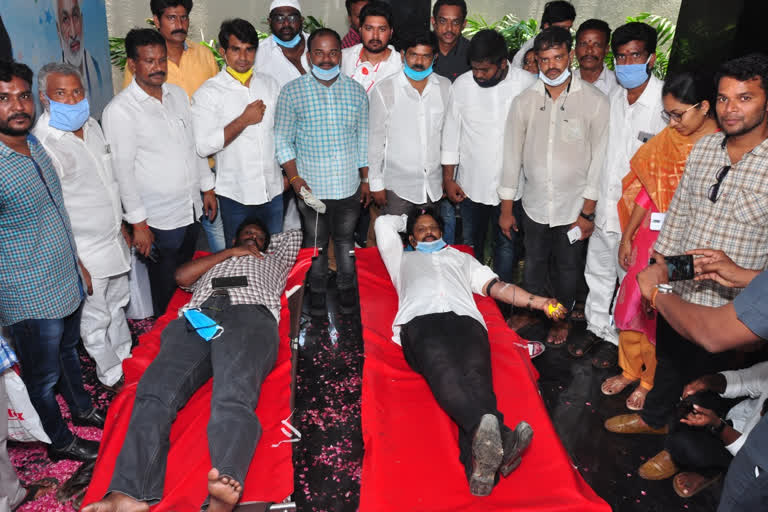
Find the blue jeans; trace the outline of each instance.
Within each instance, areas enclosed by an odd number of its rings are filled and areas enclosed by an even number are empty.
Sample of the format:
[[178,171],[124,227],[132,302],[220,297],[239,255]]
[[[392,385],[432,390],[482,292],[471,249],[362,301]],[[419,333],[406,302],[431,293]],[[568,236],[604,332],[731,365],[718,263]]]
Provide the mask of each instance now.
[[90,397],[83,387],[81,368],[76,347],[80,337],[80,330],[81,305],[76,311],[62,319],[28,319],[9,326],[10,332],[15,341],[17,352],[22,369],[22,377],[33,405],[40,417],[43,428],[51,440],[54,448],[61,449],[65,448],[74,440],[74,436],[63,419],[55,395],[54,389],[59,382],[59,389],[68,404],[72,414],[87,414],[93,407]]
[[175,279],[175,272],[178,267],[191,260],[194,254],[200,227],[200,223],[194,223],[187,226],[169,230],[151,228],[155,238],[154,244],[157,250],[157,262],[147,261],[147,267],[151,288],[154,313],[157,317],[163,315],[177,287]]
[[511,232],[511,238],[507,238],[502,232],[498,224],[501,209],[500,205],[493,206],[474,202],[466,198],[459,204],[461,211],[462,223],[463,243],[474,248],[476,258],[481,262],[485,262],[487,256],[484,252],[486,239],[490,222],[492,226],[494,241],[492,249],[493,253],[493,270],[498,274],[500,279],[505,282],[512,282],[515,266],[517,262],[515,244],[517,235],[515,231]]
[[218,196],[226,243],[228,248],[233,246],[236,232],[241,223],[248,218],[256,217],[265,223],[270,234],[278,233],[282,231],[283,221],[283,195],[279,194],[269,202],[261,205],[245,205],[224,196]]
[[220,204],[219,206],[219,210],[213,221],[208,220],[208,218],[205,214],[201,218],[201,225],[206,235],[206,236],[210,250],[215,253],[221,251],[226,248],[226,241],[223,228],[222,220],[222,216],[220,212]]
[[440,214],[443,219],[444,224],[443,235],[443,240],[448,244],[455,244],[456,242],[455,236],[456,232],[456,207],[448,198],[444,198],[439,201]]

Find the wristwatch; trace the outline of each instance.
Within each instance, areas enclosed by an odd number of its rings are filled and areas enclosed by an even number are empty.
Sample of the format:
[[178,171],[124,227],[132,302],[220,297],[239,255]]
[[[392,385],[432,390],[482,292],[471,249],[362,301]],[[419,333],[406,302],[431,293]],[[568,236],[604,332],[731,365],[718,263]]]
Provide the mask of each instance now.
[[581,217],[589,221],[590,222],[594,222],[596,216],[595,213],[587,214],[582,211],[580,213],[580,217]]
[[720,418],[720,423],[716,426],[710,425],[707,427],[710,433],[711,434],[715,436],[720,436],[720,435],[723,431],[726,425],[726,422]]

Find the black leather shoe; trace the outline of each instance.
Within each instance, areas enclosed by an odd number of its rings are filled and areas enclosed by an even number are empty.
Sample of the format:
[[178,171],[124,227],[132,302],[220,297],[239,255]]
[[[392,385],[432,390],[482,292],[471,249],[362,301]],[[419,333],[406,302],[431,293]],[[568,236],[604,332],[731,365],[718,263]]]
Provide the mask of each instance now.
[[529,446],[533,436],[533,429],[527,422],[521,421],[513,431],[505,431],[502,436],[503,440],[503,456],[502,463],[499,469],[502,476],[506,477],[520,465],[522,454]]
[[97,459],[99,446],[99,442],[83,439],[76,436],[72,443],[67,447],[62,449],[58,449],[51,446],[48,447],[48,455],[51,460],[56,461],[67,459],[81,461],[85,462]]
[[106,420],[105,414],[94,407],[87,414],[79,415],[72,414],[72,421],[75,426],[90,426],[103,429]]

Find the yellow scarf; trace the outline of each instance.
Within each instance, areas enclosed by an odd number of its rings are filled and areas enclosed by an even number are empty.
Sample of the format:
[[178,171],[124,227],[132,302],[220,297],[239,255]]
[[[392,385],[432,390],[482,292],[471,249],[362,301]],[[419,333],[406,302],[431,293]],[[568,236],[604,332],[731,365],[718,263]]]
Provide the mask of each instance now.
[[243,85],[249,80],[253,73],[253,68],[249,69],[246,73],[241,73],[229,66],[227,66],[226,69],[229,74],[236,79]]

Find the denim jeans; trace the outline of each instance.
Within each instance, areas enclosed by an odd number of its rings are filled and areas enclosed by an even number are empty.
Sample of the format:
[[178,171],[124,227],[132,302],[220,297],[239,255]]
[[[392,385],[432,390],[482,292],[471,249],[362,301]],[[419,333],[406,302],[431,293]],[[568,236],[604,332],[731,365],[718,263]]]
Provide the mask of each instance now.
[[68,404],[72,414],[87,414],[93,407],[90,397],[83,387],[82,376],[77,347],[80,336],[81,305],[76,311],[61,319],[34,319],[24,320],[8,327],[14,340],[22,370],[22,377],[30,397],[31,403],[39,414],[44,430],[51,440],[54,448],[60,449],[65,448],[74,440],[74,436],[63,419],[55,395],[54,389],[59,382],[59,389]]
[[226,241],[223,227],[221,211],[221,206],[219,205],[217,214],[213,221],[210,221],[206,215],[201,216],[201,225],[205,233],[210,250],[215,253],[220,251],[226,248]]
[[447,198],[443,198],[439,203],[440,214],[443,219],[444,224],[443,235],[443,240],[448,244],[456,244],[456,206]]
[[500,279],[505,282],[512,282],[517,261],[515,248],[516,232],[512,231],[511,238],[507,238],[502,232],[498,224],[501,209],[500,205],[488,205],[473,202],[469,198],[465,198],[459,205],[461,210],[462,223],[463,243],[472,247],[478,260],[484,263],[486,259],[485,248],[486,237],[489,227],[489,222],[491,223],[494,236],[493,248],[493,270],[498,274]]
[[164,314],[168,304],[176,289],[175,272],[178,267],[191,260],[194,254],[200,227],[200,223],[194,223],[187,226],[169,230],[151,228],[155,238],[154,244],[157,250],[157,262],[147,261],[147,267],[151,288],[154,313],[158,317]]
[[280,194],[267,203],[259,205],[245,205],[224,196],[218,196],[224,229],[224,236],[226,240],[226,248],[232,247],[237,229],[242,222],[248,218],[256,217],[260,219],[266,226],[270,234],[280,233],[283,228],[283,195]]
[[276,361],[279,337],[276,319],[268,309],[259,305],[227,305],[218,301],[219,297],[212,297],[203,304],[201,311],[225,328],[222,335],[208,343],[181,317],[171,321],[162,333],[160,351],[139,381],[128,430],[114,469],[108,492],[117,491],[139,500],[153,504],[161,501],[170,442],[170,430],[178,412],[198,389],[213,377],[210,419],[207,428],[208,445],[212,464],[221,473],[243,483],[262,429],[254,410],[258,401],[261,385]]
[[355,278],[356,272],[354,259],[350,252],[354,250],[354,233],[360,212],[360,188],[354,194],[347,198],[336,200],[323,200],[327,208],[326,213],[321,215],[306,205],[300,198],[297,203],[303,219],[303,228],[304,234],[303,247],[316,247],[320,249],[320,253],[313,261],[310,270],[309,281],[312,292],[325,292],[327,287],[328,267],[328,251],[329,239],[332,235],[335,246],[335,255],[337,266],[337,285],[339,289],[349,289],[355,287]]

